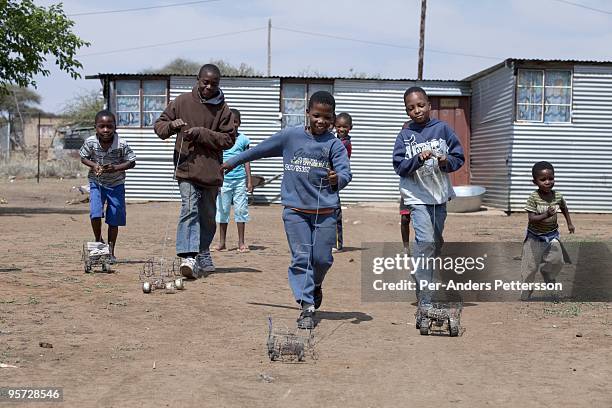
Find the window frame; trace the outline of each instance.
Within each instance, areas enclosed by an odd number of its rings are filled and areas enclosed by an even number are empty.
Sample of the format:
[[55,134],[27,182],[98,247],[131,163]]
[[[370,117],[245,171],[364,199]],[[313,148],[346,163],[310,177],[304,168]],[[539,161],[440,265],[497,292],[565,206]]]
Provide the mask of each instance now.
[[[144,116],[145,112],[154,112],[152,111],[144,111],[144,100],[145,96],[165,96],[164,110],[168,104],[170,99],[170,79],[165,76],[152,76],[154,77],[140,78],[133,78],[127,77],[114,79],[112,103],[112,110],[115,115],[117,115],[117,121],[119,121],[118,114],[119,113],[117,99],[119,96],[117,90],[119,82],[128,81],[137,81],[139,86],[139,126],[129,126],[117,124],[117,128],[136,129],[149,129],[153,128],[153,125],[147,126],[144,125]],[[165,82],[165,95],[144,95],[144,82],[148,82],[150,81],[161,81]],[[131,111],[120,111],[123,112],[133,112]]]
[[[330,79],[306,78],[292,78],[281,80],[280,99],[281,121],[281,130],[288,126],[283,125],[285,116],[300,116],[296,114],[285,114],[284,100],[286,99],[284,95],[285,91],[284,84],[292,84],[305,85],[304,101],[305,101],[303,117],[305,127],[308,123],[308,117],[306,111],[308,108],[308,103],[311,85],[325,85],[330,86],[332,95],[334,91],[334,80]],[[294,98],[286,98],[289,99],[296,99]]]
[[[531,68],[527,67],[522,67],[517,69],[514,94],[514,122],[520,124],[526,124],[539,123],[551,125],[561,124],[560,125],[573,123],[573,69],[567,67],[547,68],[535,67]],[[519,89],[522,88],[519,84],[519,76],[522,71],[537,71],[542,72],[542,100],[541,104],[542,112],[539,120],[526,120],[518,118],[518,109],[520,105],[533,105],[537,106],[537,104],[527,104],[518,102]],[[551,72],[564,72],[569,73],[569,86],[561,87],[564,89],[569,89],[570,93],[569,104],[546,104],[546,75]],[[569,117],[567,121],[546,121],[545,118],[547,106],[567,106],[569,109]],[[548,88],[558,88],[549,86]]]

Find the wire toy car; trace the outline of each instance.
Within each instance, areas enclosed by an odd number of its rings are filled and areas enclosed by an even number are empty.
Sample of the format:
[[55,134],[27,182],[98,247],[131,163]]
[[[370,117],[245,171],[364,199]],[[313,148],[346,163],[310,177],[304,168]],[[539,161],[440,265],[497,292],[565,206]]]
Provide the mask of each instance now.
[[424,305],[420,300],[415,314],[416,320],[416,327],[420,332],[421,335],[428,335],[433,332],[439,332],[448,331],[449,337],[455,337],[459,335],[460,331],[460,320],[463,307],[463,302],[441,302],[433,301]]
[[[305,362],[307,355],[316,360],[314,334],[314,330],[295,329],[295,324],[288,324],[280,319],[276,319],[273,323],[272,317],[268,317],[268,335],[266,344],[268,357],[272,361],[295,362]],[[294,328],[290,329],[292,325]]]
[[179,260],[175,259],[170,263],[166,263],[163,258],[156,260],[150,260],[145,263],[139,275],[140,280],[142,283],[142,289],[143,293],[150,293],[155,290],[164,290],[168,293],[174,293],[175,290],[182,290],[185,288],[184,279],[179,272]]
[[112,272],[111,264],[113,264],[113,260],[111,254],[110,246],[102,242],[84,242],[82,249],[82,260],[84,264],[84,273],[91,273],[98,269],[104,272]]

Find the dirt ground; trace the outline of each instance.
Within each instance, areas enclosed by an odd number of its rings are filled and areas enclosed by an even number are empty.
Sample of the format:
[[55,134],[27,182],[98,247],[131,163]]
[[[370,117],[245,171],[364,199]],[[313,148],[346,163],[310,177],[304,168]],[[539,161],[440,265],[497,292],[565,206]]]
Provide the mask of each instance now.
[[[208,406],[225,407],[323,406],[328,407],[434,406],[473,407],[612,407],[612,305],[603,303],[479,303],[465,308],[461,319],[465,330],[461,337],[421,336],[414,327],[414,306],[410,303],[361,303],[360,250],[363,241],[399,241],[399,218],[396,205],[350,206],[344,211],[346,252],[335,255],[335,263],[325,282],[325,296],[316,333],[318,359],[299,363],[270,362],[266,354],[267,318],[295,320],[298,313],[287,283],[288,250],[278,206],[251,206],[252,222],[246,227],[251,252],[243,255],[234,250],[213,255],[218,271],[201,280],[187,282],[184,292],[143,294],[139,280],[140,264],[117,265],[115,273],[84,274],[80,254],[82,242],[92,239],[88,217],[88,204],[67,205],[65,201],[75,198],[70,186],[84,184],[85,180],[44,180],[38,186],[35,181],[0,182],[0,196],[8,202],[0,205],[0,362],[18,368],[0,368],[0,386],[55,386],[64,388],[64,402],[53,406],[90,407]],[[152,203],[128,204],[128,226],[120,230],[117,257],[139,259],[172,255],[179,203]],[[495,210],[471,215],[448,215],[445,234],[446,241],[521,241],[526,219],[525,214],[507,216]],[[612,236],[612,215],[573,214],[577,240],[610,240]],[[230,248],[236,248],[236,231],[232,223],[229,238]],[[52,343],[53,348],[41,348],[40,342]],[[163,242],[168,228],[166,249]]]

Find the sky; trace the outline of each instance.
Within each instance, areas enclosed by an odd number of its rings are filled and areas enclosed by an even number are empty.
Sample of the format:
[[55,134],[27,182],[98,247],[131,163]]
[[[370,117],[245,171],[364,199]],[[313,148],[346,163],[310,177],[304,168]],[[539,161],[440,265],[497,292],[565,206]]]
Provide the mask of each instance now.
[[[205,63],[213,59],[221,59],[236,65],[245,62],[265,74],[267,70],[267,21],[272,18],[272,75],[294,75],[306,72],[345,77],[351,70],[387,78],[416,79],[417,71],[421,0],[309,0],[213,0],[189,5],[101,14],[81,14],[185,3],[191,0],[108,0],[104,2],[89,0],[64,0],[63,5],[66,14],[75,21],[74,32],[92,45],[79,51],[77,59],[83,64],[82,79],[75,80],[55,67],[53,58],[48,58],[49,77],[36,76],[37,90],[42,96],[41,106],[45,111],[59,113],[69,100],[82,93],[100,88],[99,80],[85,80],[84,76],[99,73],[136,73],[149,68],[158,68],[178,57]],[[604,0],[428,0],[425,40],[424,79],[461,79],[509,58],[566,59],[612,61],[612,2]],[[37,0],[36,5],[48,6],[58,1]],[[147,47],[171,42],[175,44]]]

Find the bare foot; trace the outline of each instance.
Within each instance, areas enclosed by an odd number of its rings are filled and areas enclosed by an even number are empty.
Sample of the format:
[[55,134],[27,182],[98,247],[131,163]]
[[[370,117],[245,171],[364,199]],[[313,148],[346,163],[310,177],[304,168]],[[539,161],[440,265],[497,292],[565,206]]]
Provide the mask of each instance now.
[[243,253],[249,252],[250,251],[249,247],[245,244],[240,244],[238,250],[238,252]]
[[217,244],[212,247],[212,250],[218,252],[224,251],[226,250],[226,246],[225,245]]

